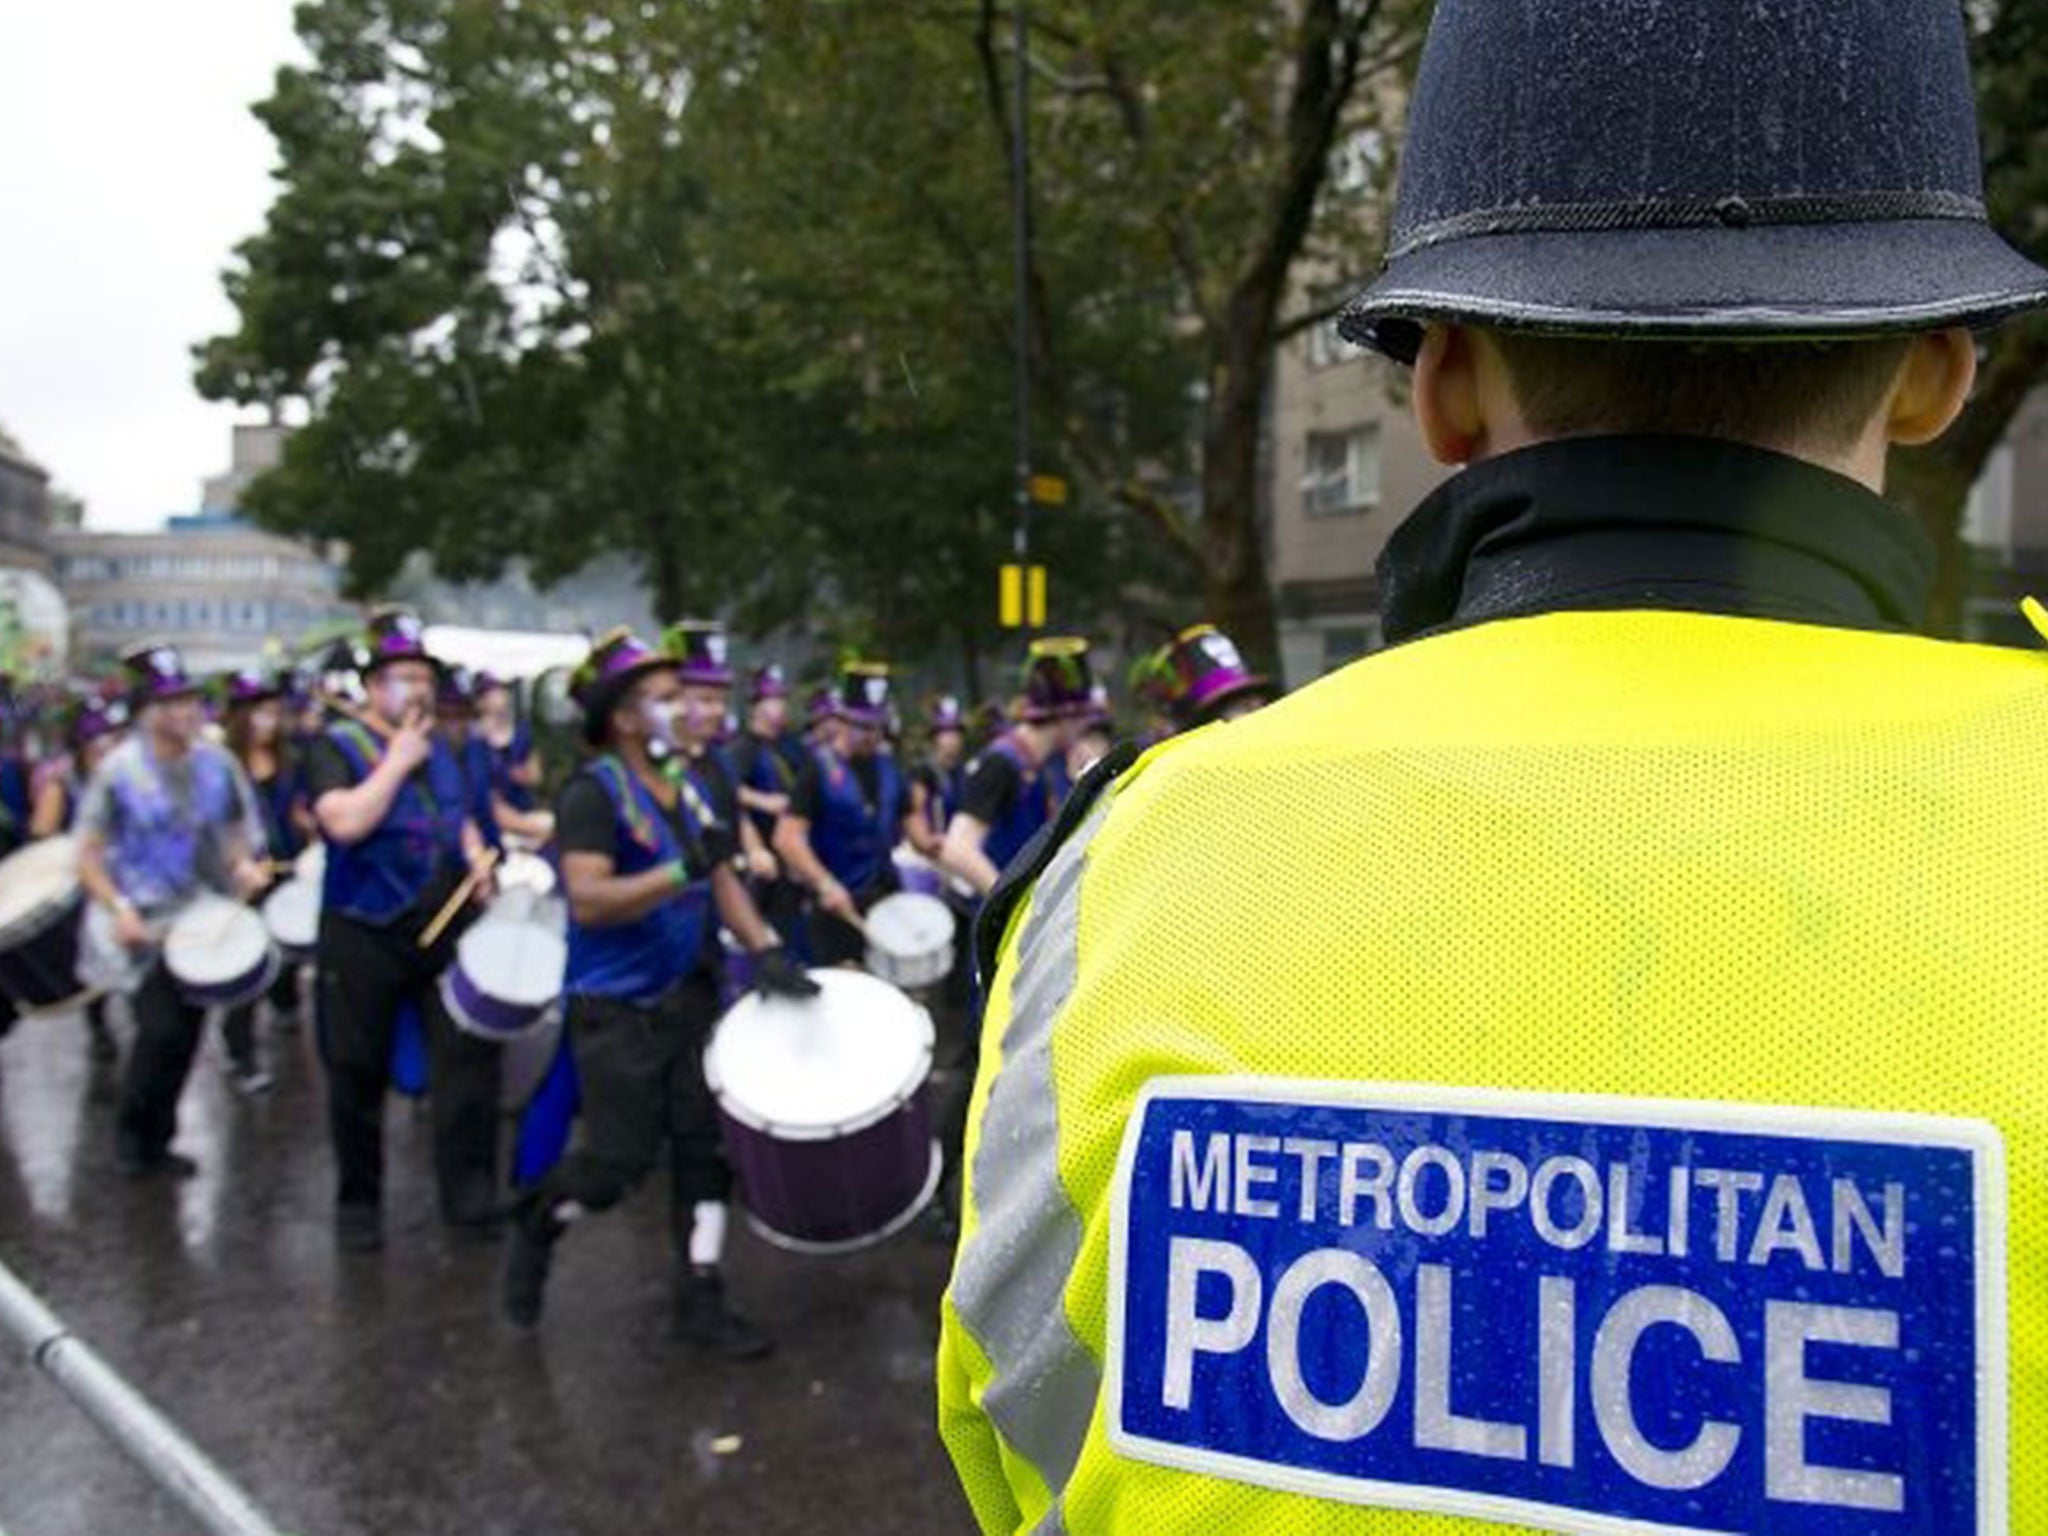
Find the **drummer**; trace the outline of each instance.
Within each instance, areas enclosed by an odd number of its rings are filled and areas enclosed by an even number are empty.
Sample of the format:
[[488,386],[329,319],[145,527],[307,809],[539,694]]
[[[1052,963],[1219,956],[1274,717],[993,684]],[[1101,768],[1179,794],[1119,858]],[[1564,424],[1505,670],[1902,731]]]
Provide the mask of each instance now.
[[676,1322],[684,1340],[731,1360],[758,1359],[772,1348],[769,1337],[727,1305],[721,1267],[731,1178],[701,1060],[718,1012],[718,987],[704,939],[716,914],[757,957],[756,979],[761,988],[797,997],[815,995],[819,988],[780,949],[732,867],[733,833],[710,809],[690,778],[667,771],[687,707],[679,663],[620,629],[603,637],[571,682],[595,757],[564,789],[558,808],[562,871],[571,909],[566,1022],[582,1091],[583,1141],[517,1203],[503,1274],[502,1303],[509,1320],[524,1328],[539,1322],[554,1244],[571,1221],[614,1205],[650,1170],[664,1138],[669,1144],[673,1232],[680,1269]]
[[721,742],[726,730],[728,705],[734,676],[728,661],[728,641],[722,626],[715,621],[683,620],[669,626],[663,633],[663,650],[675,663],[682,686],[681,743],[684,766],[722,823],[736,830],[738,852],[746,873],[758,881],[773,881],[779,868],[751,817],[742,814],[739,777]]
[[[772,663],[757,667],[750,680],[748,712],[745,724],[729,755],[738,778],[738,797],[764,847],[772,843],[775,822],[786,810],[808,752],[803,740],[789,728],[789,686],[783,667]],[[764,914],[794,953],[805,954],[800,888],[778,870],[777,876],[765,883],[758,896]]]
[[936,862],[952,815],[960,808],[965,783],[966,719],[958,698],[944,695],[933,702],[927,716],[928,749],[925,757],[913,773],[910,786],[913,814],[912,846],[925,857]]
[[1018,721],[973,759],[968,768],[961,807],[949,822],[941,862],[985,897],[1003,868],[1057,812],[1069,788],[1066,758],[1091,708],[1092,681],[1087,640],[1074,637],[1052,637],[1032,642],[1024,668],[1024,691]]
[[460,1236],[491,1237],[499,1225],[497,1174],[499,1047],[455,1030],[435,984],[448,963],[460,923],[450,924],[437,943],[422,949],[422,933],[466,882],[480,896],[488,892],[487,846],[471,814],[458,761],[433,729],[439,664],[428,654],[416,615],[391,607],[372,614],[362,679],[365,707],[345,706],[310,750],[307,775],[312,808],[327,848],[316,958],[321,1029],[327,1059],[330,1131],[338,1167],[336,1243],[347,1252],[369,1252],[381,1248],[382,1120],[398,1014],[409,1000],[427,1030],[438,1194],[442,1221]]
[[[74,831],[84,786],[105,757],[122,741],[127,730],[129,710],[126,698],[91,696],[77,702],[65,726],[65,750],[38,763],[33,779],[31,838],[37,840]],[[107,1016],[111,1001],[105,992],[95,992],[83,1008],[89,1031],[91,1060],[105,1065],[118,1058],[118,1046]]]
[[[250,780],[263,818],[266,846],[273,870],[298,855],[312,826],[297,762],[283,731],[282,683],[253,668],[228,673],[221,685],[225,699],[224,742]],[[230,1081],[239,1092],[252,1095],[268,1091],[273,1081],[259,1063],[254,1028],[256,1001],[252,1000],[227,1008],[221,1021],[230,1064]],[[268,995],[280,1019],[296,1015],[300,982],[296,966],[282,965]]]
[[503,834],[534,848],[546,845],[553,837],[553,814],[538,804],[538,792],[543,776],[542,764],[528,725],[518,718],[511,683],[485,670],[475,675],[473,737],[480,740],[487,762],[491,815]]
[[231,754],[203,740],[201,690],[171,646],[148,646],[122,658],[133,685],[134,735],[108,754],[86,784],[78,815],[80,880],[88,898],[112,918],[109,925],[87,924],[88,945],[117,945],[128,961],[102,953],[94,970],[132,995],[135,1035],[120,1095],[116,1149],[119,1166],[130,1177],[192,1174],[194,1162],[171,1149],[179,1099],[201,1036],[205,1008],[187,1000],[163,964],[159,949],[164,921],[205,889],[251,899],[264,885],[261,814],[247,778]]
[[854,662],[845,669],[824,744],[814,747],[793,791],[789,810],[777,823],[773,847],[794,879],[809,889],[812,900],[807,926],[812,961],[823,966],[861,963],[867,949],[861,927],[862,913],[897,887],[892,854],[898,840],[910,837],[913,816],[908,793],[894,761],[879,750],[889,710],[889,668],[880,662]]

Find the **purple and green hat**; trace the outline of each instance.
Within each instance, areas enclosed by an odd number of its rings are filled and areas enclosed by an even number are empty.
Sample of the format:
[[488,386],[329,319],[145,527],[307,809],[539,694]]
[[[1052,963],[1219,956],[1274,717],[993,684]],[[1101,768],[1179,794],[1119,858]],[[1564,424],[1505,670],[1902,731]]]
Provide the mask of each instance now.
[[846,664],[832,702],[832,713],[854,724],[880,728],[888,725],[890,713],[890,670],[886,663],[857,661]]
[[591,653],[572,675],[569,687],[570,696],[583,710],[585,739],[594,746],[602,743],[611,714],[635,683],[653,671],[677,668],[675,657],[646,645],[626,627],[620,626],[595,640]]
[[129,708],[125,699],[104,699],[89,696],[78,704],[71,723],[70,734],[74,746],[80,747],[124,729],[129,724]]
[[1031,642],[1023,670],[1023,719],[1036,723],[1085,715],[1090,708],[1093,680],[1089,659],[1089,643],[1084,637],[1045,637]]
[[442,671],[442,664],[427,651],[424,635],[425,626],[417,614],[408,608],[387,605],[373,611],[369,618],[364,643],[367,655],[361,666],[362,675],[367,679],[383,666],[403,661],[424,661]]
[[685,683],[717,688],[731,688],[735,679],[730,663],[728,639],[723,626],[714,620],[681,620],[667,626],[662,635],[662,648],[676,665],[678,674]]
[[179,650],[170,644],[146,644],[123,654],[122,665],[128,676],[130,701],[138,709],[146,704],[194,696],[202,691],[201,686],[189,673]]
[[949,731],[966,732],[967,722],[963,706],[957,697],[945,694],[932,702],[927,717],[927,729],[934,735]]
[[790,695],[790,688],[785,670],[779,663],[768,663],[755,668],[751,676],[748,702],[755,703],[771,699],[787,699]]
[[807,696],[805,709],[808,722],[814,726],[831,716],[834,710],[834,694],[832,688],[821,686],[812,690]]
[[1172,671],[1172,689],[1168,700],[1173,714],[1184,728],[1202,723],[1226,702],[1251,694],[1269,700],[1274,692],[1270,679],[1250,672],[1232,640],[1211,624],[1199,624],[1181,632],[1170,647],[1168,661]]
[[258,669],[242,668],[228,673],[224,681],[223,694],[229,707],[248,706],[280,697],[284,691],[281,684]]

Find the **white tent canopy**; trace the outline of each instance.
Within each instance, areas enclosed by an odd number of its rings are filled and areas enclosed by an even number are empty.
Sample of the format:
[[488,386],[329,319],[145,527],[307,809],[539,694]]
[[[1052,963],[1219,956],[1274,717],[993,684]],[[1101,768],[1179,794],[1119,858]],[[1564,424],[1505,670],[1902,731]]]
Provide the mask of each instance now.
[[449,625],[427,625],[424,639],[430,654],[445,663],[491,673],[505,679],[528,679],[555,668],[574,667],[588,656],[591,640],[584,634],[498,630]]

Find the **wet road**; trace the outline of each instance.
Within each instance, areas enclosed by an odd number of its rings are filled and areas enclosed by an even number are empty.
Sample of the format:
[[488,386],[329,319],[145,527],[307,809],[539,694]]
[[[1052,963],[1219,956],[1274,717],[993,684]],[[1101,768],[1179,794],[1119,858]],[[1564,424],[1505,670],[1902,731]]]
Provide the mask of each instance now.
[[[802,1261],[764,1246],[737,1223],[727,1266],[735,1303],[778,1336],[779,1352],[760,1366],[711,1364],[670,1339],[666,1193],[653,1178],[620,1210],[582,1224],[562,1243],[540,1332],[522,1337],[494,1315],[497,1248],[451,1243],[435,1222],[425,1115],[394,1099],[388,1122],[386,1248],[377,1256],[340,1256],[331,1242],[331,1175],[308,1036],[265,1034],[276,1090],[251,1100],[229,1090],[217,1032],[209,1037],[187,1090],[177,1146],[202,1164],[188,1183],[127,1183],[113,1170],[111,1069],[88,1065],[83,1022],[62,1016],[25,1021],[0,1044],[0,1256],[288,1530],[307,1536],[668,1532],[959,1532],[972,1526],[933,1429],[931,1361],[948,1250],[922,1227],[867,1255]],[[8,1342],[0,1353],[0,1527],[11,1536],[190,1532],[191,1524]]]

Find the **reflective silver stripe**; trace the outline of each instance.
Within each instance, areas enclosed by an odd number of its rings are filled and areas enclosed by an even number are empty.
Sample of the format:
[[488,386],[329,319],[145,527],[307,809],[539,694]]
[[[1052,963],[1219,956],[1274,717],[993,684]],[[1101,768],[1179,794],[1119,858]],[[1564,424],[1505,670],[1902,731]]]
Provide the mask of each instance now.
[[1001,1061],[983,1115],[972,1183],[977,1223],[951,1281],[955,1310],[993,1367],[993,1377],[982,1408],[1009,1445],[1034,1465],[1055,1498],[1040,1532],[1061,1533],[1060,1495],[1078,1459],[1100,1386],[1098,1364],[1070,1327],[1062,1299],[1081,1245],[1082,1223],[1059,1179],[1057,1106],[1051,1057],[1052,1024],[1074,988],[1077,974],[1078,898],[1086,851],[1109,808],[1107,796],[1049,865],[1032,896],[1029,916],[1021,932]]
[[1061,1498],[1056,1496],[1053,1503],[1045,1515],[1034,1529],[1033,1536],[1067,1536],[1067,1529],[1064,1522]]

